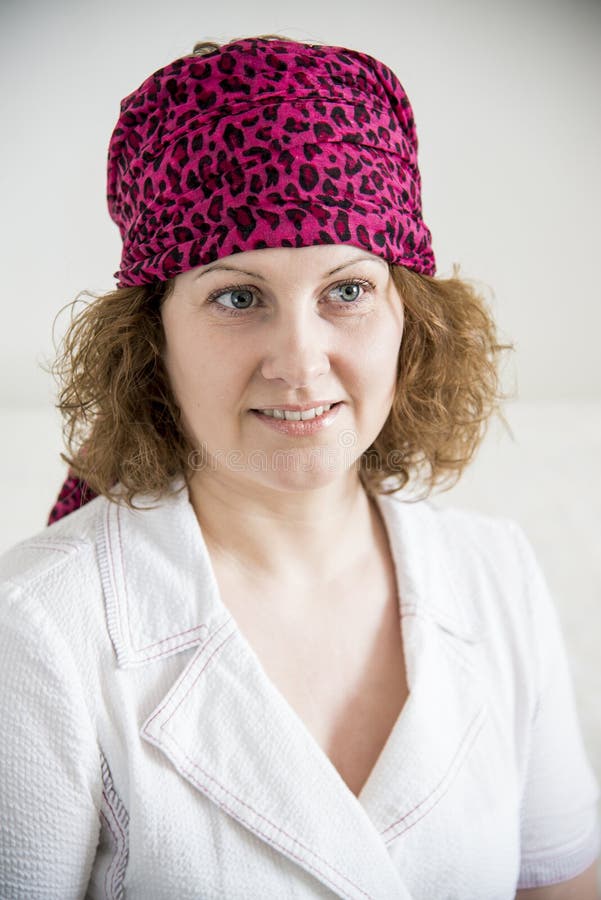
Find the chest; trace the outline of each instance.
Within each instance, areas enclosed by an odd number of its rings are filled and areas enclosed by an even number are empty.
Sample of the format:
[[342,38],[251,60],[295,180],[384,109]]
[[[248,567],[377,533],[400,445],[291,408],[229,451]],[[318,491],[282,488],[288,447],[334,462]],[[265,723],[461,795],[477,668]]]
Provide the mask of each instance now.
[[216,571],[222,600],[232,613],[241,632],[254,651],[268,677],[299,717],[352,792],[358,797],[406,701],[408,694],[398,598],[392,560],[377,559],[367,570],[308,597],[272,596],[267,592],[252,592],[226,571]]

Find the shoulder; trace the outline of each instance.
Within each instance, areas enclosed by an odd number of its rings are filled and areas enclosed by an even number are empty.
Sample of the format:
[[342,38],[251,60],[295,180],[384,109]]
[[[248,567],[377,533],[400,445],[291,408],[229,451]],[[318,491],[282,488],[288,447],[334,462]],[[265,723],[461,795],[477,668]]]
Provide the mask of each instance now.
[[98,516],[102,510],[104,498],[98,497],[84,506],[56,522],[41,529],[33,535],[13,545],[0,555],[0,584],[8,581],[23,587],[49,574],[56,568],[63,569],[78,563],[82,564],[86,556],[93,552]]
[[185,515],[185,496],[167,494],[158,499],[151,495],[136,496],[135,509],[120,499],[113,500],[100,496],[5,551],[0,557],[0,620],[20,630],[24,639],[33,641],[54,635],[65,641],[86,670],[88,659],[107,660],[115,630],[123,624],[114,617],[140,607],[151,620],[169,618],[170,612],[157,611],[156,596],[171,595],[175,584],[186,580],[196,534]]
[[406,501],[394,493],[383,499],[389,514],[392,537],[397,540],[404,551],[420,557],[424,561],[438,558],[453,578],[464,584],[485,579],[491,586],[496,583],[527,579],[527,559],[533,550],[521,526],[513,518],[493,515],[457,506],[442,506],[431,500]]
[[549,601],[543,576],[529,541],[520,525],[509,517],[491,515],[457,506],[440,506],[431,500],[406,501],[394,493],[381,498],[381,507],[388,523],[393,555],[412,608],[433,618],[442,626],[465,638],[497,644],[500,652],[528,653],[541,617],[548,614]]
[[28,587],[33,587],[48,578],[64,578],[68,572],[82,571],[88,568],[94,555],[97,523],[106,502],[104,498],[98,497],[81,508],[14,545],[0,555],[0,584],[4,586],[8,584],[26,591]]
[[415,510],[415,519],[420,521],[424,529],[429,529],[444,546],[453,552],[477,554],[479,558],[499,557],[506,553],[515,554],[518,546],[521,529],[516,521],[508,517],[488,514],[483,512],[458,506],[441,506],[434,500],[429,499],[410,504]]
[[95,624],[102,628],[103,607],[101,583],[97,560],[96,539],[97,526],[107,501],[99,496],[80,509],[12,546],[0,556],[0,620],[5,628],[25,640],[34,641],[41,638],[49,641],[61,634],[65,638],[93,631]]

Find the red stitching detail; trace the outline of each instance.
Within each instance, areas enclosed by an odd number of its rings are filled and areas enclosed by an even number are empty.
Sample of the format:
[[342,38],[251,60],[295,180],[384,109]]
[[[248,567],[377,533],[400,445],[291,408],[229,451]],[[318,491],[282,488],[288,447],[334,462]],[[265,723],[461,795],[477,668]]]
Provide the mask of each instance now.
[[[197,645],[199,644],[199,638],[196,637],[191,640],[168,647],[164,649],[160,652],[155,654],[142,657],[139,661],[144,662],[166,656],[176,651],[184,649],[187,647]],[[162,643],[180,635],[174,635],[169,638],[163,639],[156,643]],[[207,626],[203,625],[198,627],[208,630]],[[150,647],[156,645],[147,645]],[[148,648],[140,648],[144,650]]]
[[113,591],[115,603],[117,607],[117,613],[119,629],[119,633],[123,635],[122,619],[121,612],[121,604],[119,600],[119,594],[116,577],[110,534],[109,522],[110,504],[106,504],[104,515],[105,520],[104,525],[105,525],[106,545],[108,561],[113,584]]
[[[232,632],[213,651],[204,664],[199,672],[188,688],[175,708],[161,727],[161,731],[177,710],[201,675],[205,670],[215,654],[235,633]],[[173,700],[177,691],[186,680],[185,675],[173,695],[160,706],[152,717],[146,724],[144,731],[148,734],[147,728],[151,723]],[[203,653],[207,648],[214,639],[230,620],[229,618],[214,632],[210,636],[203,646]]]
[[[130,639],[130,643],[134,652],[139,653],[153,648],[172,640],[183,636],[189,633],[196,632],[208,631],[208,626],[204,623],[180,632],[174,633],[165,638],[141,647],[134,647]],[[197,635],[196,637],[184,644],[177,644],[178,648],[198,642],[200,636]],[[171,648],[162,651],[158,655],[160,656],[170,652]],[[157,658],[154,656],[150,656],[143,659],[152,659]],[[128,623],[129,626],[129,618]]]
[[[428,795],[415,806],[399,819],[386,828],[381,834],[384,836],[387,832],[407,819],[411,814],[415,812],[435,794],[440,790],[440,794],[433,804],[417,819],[406,827],[391,837],[386,843],[388,844],[401,835],[404,834],[431,811],[446,794],[446,790],[441,790],[446,780],[449,782],[449,788],[454,776],[449,774],[452,770],[457,759],[463,747],[469,739],[474,740],[484,724],[484,715],[480,711],[471,722],[447,770],[439,782]],[[478,719],[482,720],[479,728],[472,734]]]
[[[177,747],[184,757],[192,766],[200,771],[230,796],[236,800],[275,829],[310,853],[316,858],[328,865],[330,869],[338,874],[341,878],[359,891],[362,895],[370,900],[375,900],[355,883],[328,863],[314,851],[307,847],[279,826],[272,822],[240,798],[228,790],[193,761],[171,735],[167,735],[170,741]],[[285,850],[296,859],[308,865],[317,872],[321,874],[331,883],[329,876],[323,871],[290,851]],[[257,829],[267,842],[282,851],[284,846],[272,840],[263,832]],[[207,788],[190,771],[186,775],[200,787]],[[243,821],[231,809],[227,811],[239,821]],[[219,805],[224,806],[223,802],[219,801]]]
[[[139,647],[134,646],[130,626],[129,615],[126,615],[129,643],[134,652],[140,653],[158,646],[166,642],[193,632],[199,632],[203,630],[208,630],[207,625],[201,624],[171,635],[152,643]],[[120,509],[116,509],[116,513],[118,542],[121,556],[121,563],[123,560],[123,548],[121,535],[120,514]],[[122,626],[123,620],[121,613],[121,604],[119,596],[119,592],[115,589],[115,593],[119,608],[119,617]],[[145,661],[156,658],[172,651],[173,647],[155,656],[145,657]],[[111,556],[111,568],[113,572],[115,587],[117,584],[113,562],[112,553]],[[129,610],[129,606],[127,594],[125,594],[126,609]],[[193,641],[191,641],[179,647],[183,647],[193,643]],[[107,519],[108,517],[108,506],[107,508]],[[121,626],[121,631],[123,634],[123,629]]]
[[[127,838],[120,823],[117,815],[105,790],[103,790],[103,797],[106,801],[106,805],[111,814],[120,834],[122,840],[120,844],[112,829],[110,829],[115,839],[118,846],[110,867],[114,868],[111,879],[111,886],[115,897],[117,897],[117,892],[115,889],[115,880],[123,863],[124,857],[124,851],[127,845]],[[106,815],[103,814],[107,824],[109,824]]]
[[[301,844],[298,840],[287,833],[286,831],[269,820],[239,797],[229,791],[215,779],[202,770],[198,765],[191,760],[172,736],[167,733],[164,735],[176,746],[191,765],[198,769],[228,794],[233,797],[240,803],[269,824],[273,828],[274,828],[296,843]],[[200,676],[206,669],[208,665],[215,655],[220,649],[230,638],[234,636],[235,632],[231,633],[215,648],[198,673],[174,709],[169,716],[161,726],[161,731],[164,731],[165,727],[190,692]],[[143,730],[146,735],[152,739],[147,729],[151,723],[169,703],[174,701],[174,695],[163,704],[146,724]],[[364,896],[369,897],[360,887],[352,882],[342,873],[338,872],[334,867],[330,866],[330,868],[360,891]],[[317,853],[307,847],[303,848],[328,865],[327,861],[322,859]],[[218,630],[211,635],[210,641],[216,636],[223,626],[221,626]],[[190,773],[190,778],[202,787],[200,782]],[[266,841],[276,847],[278,847],[277,843],[271,841],[265,836]],[[328,877],[325,873],[315,867],[315,870]],[[207,641],[205,648],[209,645]],[[300,856],[295,858],[300,860]],[[180,685],[184,683],[180,681]]]
[[[121,535],[120,510],[117,506],[116,512],[117,534],[120,553],[120,568],[122,573],[124,571],[123,560],[124,556]],[[130,646],[134,647],[131,633],[129,617],[129,602],[126,590],[126,581],[123,577],[124,596],[126,608],[126,616],[128,636]],[[120,607],[119,616],[122,622],[121,611],[121,604],[119,604]]]
[[[119,830],[121,838],[123,839],[123,844],[127,843],[126,842],[126,836],[124,831],[120,823],[116,812],[106,791],[104,789],[102,795],[106,802],[106,804],[112,815],[113,816]],[[111,783],[112,785],[112,778]]]
[[62,552],[66,555],[70,555],[73,549],[77,549],[77,547],[69,549],[65,549],[65,547],[70,545],[61,546],[57,543],[53,543],[49,541],[45,543],[38,543],[28,542],[26,547],[22,549],[51,550],[57,552]]
[[[118,845],[118,837],[115,833],[104,811],[101,808],[100,814],[104,820],[114,840],[116,845]],[[113,855],[113,859],[106,868],[104,881],[105,893],[106,897],[109,898],[109,889],[107,883],[108,876],[115,858]],[[111,888],[114,897],[113,885],[115,872],[114,871],[111,880]]]

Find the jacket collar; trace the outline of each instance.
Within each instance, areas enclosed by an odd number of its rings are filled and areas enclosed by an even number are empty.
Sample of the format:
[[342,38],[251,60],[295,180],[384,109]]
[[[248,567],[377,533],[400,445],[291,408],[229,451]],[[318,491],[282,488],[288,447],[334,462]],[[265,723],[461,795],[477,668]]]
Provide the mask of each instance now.
[[382,494],[378,499],[394,560],[401,607],[409,697],[370,776],[358,798],[353,795],[299,717],[275,687],[221,599],[208,552],[182,477],[172,483],[176,492],[153,507],[150,499],[137,500],[138,512],[107,502],[99,507],[97,545],[105,597],[108,627],[120,668],[138,667],[186,649],[198,648],[175,683],[141,727],[141,737],[156,746],[191,785],[265,841],[344,898],[411,898],[402,878],[405,835],[434,808],[461,767],[487,716],[478,668],[478,644],[482,632],[453,576],[453,564],[434,510],[426,502],[410,503]]
[[136,510],[104,500],[99,508],[96,532],[98,556],[104,591],[108,627],[119,667],[139,666],[203,643],[231,617],[228,610],[223,606],[206,545],[190,500],[186,482],[181,476],[172,481],[172,491],[157,501],[149,496],[136,497]]
[[[125,668],[137,666],[200,644],[231,617],[222,604],[209,553],[191,503],[185,479],[181,476],[173,479],[171,493],[157,503],[148,496],[136,499],[137,510],[105,501],[100,505],[97,523],[97,548],[104,589],[109,630],[119,666]],[[454,561],[446,546],[435,512],[427,501],[407,502],[394,495],[380,495],[377,499],[385,524],[396,569],[402,613],[428,618],[460,639],[470,642],[481,638],[483,627],[458,590],[453,575]]]

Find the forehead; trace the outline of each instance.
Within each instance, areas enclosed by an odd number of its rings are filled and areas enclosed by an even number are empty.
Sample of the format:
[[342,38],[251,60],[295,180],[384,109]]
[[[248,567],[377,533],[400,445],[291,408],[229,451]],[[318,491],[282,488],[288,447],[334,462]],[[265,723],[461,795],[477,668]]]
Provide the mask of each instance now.
[[284,271],[288,269],[302,269],[306,267],[318,269],[325,275],[330,270],[353,261],[366,260],[379,263],[382,268],[388,268],[388,263],[382,258],[362,248],[346,244],[327,244],[293,248],[264,248],[236,253],[221,257],[217,260],[194,269],[195,275],[221,268],[248,269],[252,272],[262,270]]

